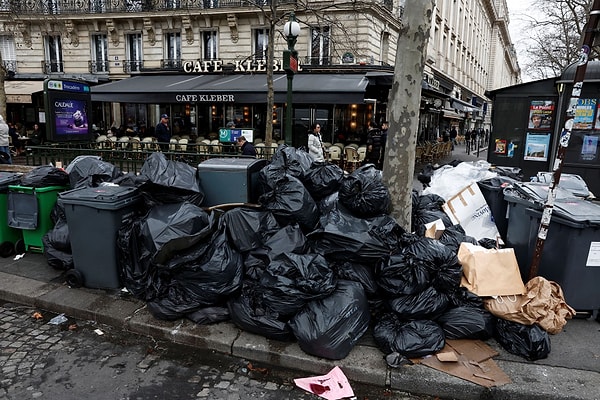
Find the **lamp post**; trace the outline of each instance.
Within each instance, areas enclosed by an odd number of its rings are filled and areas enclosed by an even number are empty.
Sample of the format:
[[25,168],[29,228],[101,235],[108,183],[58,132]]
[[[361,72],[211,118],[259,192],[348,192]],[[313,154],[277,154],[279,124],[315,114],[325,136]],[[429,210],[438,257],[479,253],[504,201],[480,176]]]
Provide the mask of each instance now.
[[297,52],[294,48],[298,36],[300,32],[300,27],[295,18],[295,14],[292,12],[289,16],[289,20],[285,24],[283,29],[284,35],[287,39],[288,49],[283,51],[283,66],[287,76],[287,91],[285,125],[284,138],[286,144],[292,145],[292,112],[293,108],[292,106],[293,96],[292,91],[294,74],[298,71],[298,67]]

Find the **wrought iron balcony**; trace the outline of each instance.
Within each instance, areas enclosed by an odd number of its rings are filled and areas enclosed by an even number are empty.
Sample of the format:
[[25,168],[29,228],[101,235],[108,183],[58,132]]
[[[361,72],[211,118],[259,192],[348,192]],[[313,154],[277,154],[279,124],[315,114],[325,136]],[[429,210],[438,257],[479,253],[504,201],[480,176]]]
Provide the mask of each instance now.
[[161,68],[165,70],[181,70],[182,68],[182,60],[180,59],[162,59],[161,62]]
[[42,70],[44,74],[61,73],[65,72],[64,71],[64,63],[62,62],[50,61],[42,61]]
[[327,56],[328,57],[305,57],[304,60],[304,65],[308,65],[317,66],[321,65],[322,66],[329,66],[333,63],[331,63],[331,58]]
[[126,73],[136,72],[140,72],[143,68],[144,62],[140,60],[127,60],[123,62],[123,71]]
[[89,72],[94,74],[99,73],[108,73],[109,71],[109,62],[107,61],[95,61],[92,60],[88,61],[89,71]]
[[2,63],[5,70],[9,74],[13,74],[17,72],[17,61],[15,60],[4,60],[3,58]]
[[[182,11],[219,8],[233,8],[259,6],[268,6],[272,0],[48,0],[44,1],[36,0],[11,0],[7,7],[9,11],[23,15],[37,15],[41,14],[48,15],[63,15],[98,13],[130,13],[160,11]],[[297,0],[278,0],[280,4],[295,4]]]

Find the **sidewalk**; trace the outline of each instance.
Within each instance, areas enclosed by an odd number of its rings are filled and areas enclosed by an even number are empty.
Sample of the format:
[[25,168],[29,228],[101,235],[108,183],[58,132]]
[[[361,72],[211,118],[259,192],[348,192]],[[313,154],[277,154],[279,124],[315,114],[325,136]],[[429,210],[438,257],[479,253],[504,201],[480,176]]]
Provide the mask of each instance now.
[[[508,375],[512,383],[489,389],[419,364],[392,369],[387,366],[382,352],[376,347],[370,333],[365,336],[345,359],[337,361],[323,359],[308,355],[295,343],[274,341],[240,330],[231,323],[221,323],[213,325],[198,325],[188,320],[164,321],[155,319],[147,310],[144,303],[118,291],[68,287],[64,283],[63,273],[47,265],[45,256],[27,252],[22,259],[0,258],[0,301],[24,304],[55,313],[64,313],[70,317],[95,321],[131,332],[213,351],[282,368],[297,370],[301,367],[300,377],[325,374],[336,365],[342,369],[350,381],[389,387],[414,394],[435,396],[445,399],[576,399],[600,400],[600,324],[592,318],[570,320],[561,334],[551,336],[552,348],[548,358],[532,362],[507,352],[494,340],[487,340],[487,344],[499,353],[494,359],[502,370]],[[459,148],[447,160],[474,161],[478,157],[464,154],[464,148]],[[485,152],[480,152],[480,159],[485,159]]]

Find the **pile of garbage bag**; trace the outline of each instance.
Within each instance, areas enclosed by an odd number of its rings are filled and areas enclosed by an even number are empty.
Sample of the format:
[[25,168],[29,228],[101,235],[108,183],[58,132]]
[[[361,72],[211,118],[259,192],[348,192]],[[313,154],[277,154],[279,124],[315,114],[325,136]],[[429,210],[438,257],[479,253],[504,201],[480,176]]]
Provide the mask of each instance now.
[[[544,358],[550,351],[549,334],[534,323],[527,325],[503,320],[486,310],[483,299],[461,287],[463,271],[457,255],[460,244],[464,242],[491,247],[496,240],[477,240],[452,222],[444,210],[445,196],[429,191],[413,192],[411,232],[399,225],[390,214],[391,199],[379,170],[369,163],[348,174],[335,164],[314,162],[305,151],[281,145],[271,162],[260,171],[261,194],[256,207],[238,207],[227,210],[201,208],[203,191],[194,168],[180,162],[167,160],[162,153],[154,153],[143,165],[140,176],[122,174],[99,159],[80,160],[68,175],[71,186],[111,184],[134,185],[142,194],[145,203],[122,223],[117,234],[118,263],[123,285],[132,295],[146,303],[150,312],[158,319],[171,320],[185,318],[203,324],[229,320],[241,329],[276,340],[295,341],[308,354],[335,360],[345,358],[369,329],[384,354],[397,353],[406,358],[421,357],[441,350],[446,339],[497,339],[508,351],[532,359]],[[64,225],[64,214],[57,208],[54,228],[45,239],[47,261],[56,268],[70,269],[68,229]],[[429,237],[427,225],[441,219],[445,227],[440,237]],[[493,177],[494,173],[457,165],[468,170],[475,180]],[[441,191],[447,196],[452,190],[445,188]]]

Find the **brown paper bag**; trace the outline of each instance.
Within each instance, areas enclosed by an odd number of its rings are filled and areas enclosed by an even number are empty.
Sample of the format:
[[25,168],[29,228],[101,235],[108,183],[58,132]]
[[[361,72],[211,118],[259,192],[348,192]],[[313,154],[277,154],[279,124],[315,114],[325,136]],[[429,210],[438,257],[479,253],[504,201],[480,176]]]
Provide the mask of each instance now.
[[527,293],[523,295],[509,296],[498,296],[494,298],[488,298],[484,299],[484,306],[489,312],[498,317],[515,322],[521,323],[525,325],[529,325],[536,323],[543,329],[551,334],[557,334],[562,330],[568,319],[571,319],[576,313],[565,301],[561,287],[557,283],[538,276],[531,279],[526,286]]
[[510,248],[502,249],[489,249],[469,243],[464,242],[459,246],[458,258],[463,267],[463,277],[460,285],[465,287],[470,291],[479,296],[492,296],[517,295],[524,294],[526,290],[521,277],[517,261],[514,253],[514,249]]

